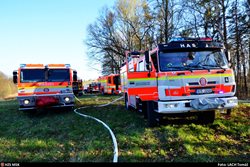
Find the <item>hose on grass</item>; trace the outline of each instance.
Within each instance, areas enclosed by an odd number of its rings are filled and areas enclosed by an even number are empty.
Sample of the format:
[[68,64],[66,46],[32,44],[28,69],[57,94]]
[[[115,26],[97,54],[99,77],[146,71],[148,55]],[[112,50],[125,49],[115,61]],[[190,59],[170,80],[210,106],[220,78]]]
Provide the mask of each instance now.
[[[112,138],[114,149],[113,163],[117,163],[118,161],[118,147],[116,138],[113,132],[110,128],[109,126],[99,119],[92,116],[91,116],[77,112],[77,110],[89,108],[91,106],[83,106],[85,107],[81,107],[74,109],[74,111],[75,113],[86,118],[89,118],[94,120],[100,123],[107,129],[108,129],[109,132]],[[122,99],[123,97],[123,96],[118,98],[113,101],[106,104],[98,105],[92,107],[98,108],[99,107],[104,107],[114,103],[117,101]],[[76,96],[75,98],[79,103],[80,101]]]

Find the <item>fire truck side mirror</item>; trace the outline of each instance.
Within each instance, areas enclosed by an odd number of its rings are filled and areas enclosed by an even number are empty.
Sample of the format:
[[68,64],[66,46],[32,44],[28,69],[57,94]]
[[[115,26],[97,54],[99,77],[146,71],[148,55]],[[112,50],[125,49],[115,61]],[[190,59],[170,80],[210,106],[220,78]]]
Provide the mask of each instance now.
[[149,51],[145,51],[145,58],[146,66],[146,70],[151,71],[151,64],[149,58]]
[[16,75],[18,75],[17,71],[13,71],[13,83],[16,84],[17,84],[18,81],[16,80],[18,80],[18,76]]
[[73,71],[73,81],[76,82],[77,80],[77,72],[75,71]]

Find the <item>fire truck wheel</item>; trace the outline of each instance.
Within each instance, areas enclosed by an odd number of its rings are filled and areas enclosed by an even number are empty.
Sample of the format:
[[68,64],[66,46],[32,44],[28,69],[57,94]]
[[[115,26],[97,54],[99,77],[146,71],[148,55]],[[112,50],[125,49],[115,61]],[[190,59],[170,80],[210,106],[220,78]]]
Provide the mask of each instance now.
[[153,127],[157,126],[158,122],[157,120],[159,117],[158,118],[158,113],[154,111],[154,103],[155,102],[149,101],[147,103],[147,115],[148,125],[149,127]]
[[206,111],[198,113],[198,123],[203,124],[209,124],[214,122],[215,118],[215,111]]

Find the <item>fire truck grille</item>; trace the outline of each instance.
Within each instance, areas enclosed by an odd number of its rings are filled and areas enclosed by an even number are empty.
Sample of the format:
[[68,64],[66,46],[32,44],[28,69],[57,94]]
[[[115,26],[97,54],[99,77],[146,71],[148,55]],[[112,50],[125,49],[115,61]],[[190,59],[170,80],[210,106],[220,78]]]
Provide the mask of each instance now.
[[197,82],[191,82],[187,84],[189,84],[189,86],[195,86],[200,84]]
[[[199,82],[189,82],[189,84],[188,82],[189,86],[198,86],[199,84]],[[215,84],[216,84],[216,81],[208,81],[207,83],[208,85]]]
[[207,85],[208,84],[216,84],[216,81],[208,81]]

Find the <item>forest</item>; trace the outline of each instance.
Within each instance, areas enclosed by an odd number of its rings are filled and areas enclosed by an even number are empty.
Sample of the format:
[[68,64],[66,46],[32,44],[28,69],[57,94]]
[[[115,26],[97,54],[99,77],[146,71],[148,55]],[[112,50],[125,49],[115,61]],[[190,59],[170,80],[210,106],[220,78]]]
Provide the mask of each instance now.
[[183,37],[209,37],[214,40],[223,42],[226,50],[228,50],[230,54],[229,62],[230,68],[234,69],[237,86],[237,96],[241,99],[245,99],[250,97],[250,72],[249,64],[250,42],[250,0],[132,0],[117,0],[112,8],[104,7],[102,8],[98,17],[94,22],[89,25],[87,30],[88,34],[85,42],[88,50],[88,56],[92,65],[98,64],[102,64],[102,74],[119,73],[119,70],[124,60],[126,50],[151,50],[160,43],[166,43],[170,41],[172,37],[180,36]]

